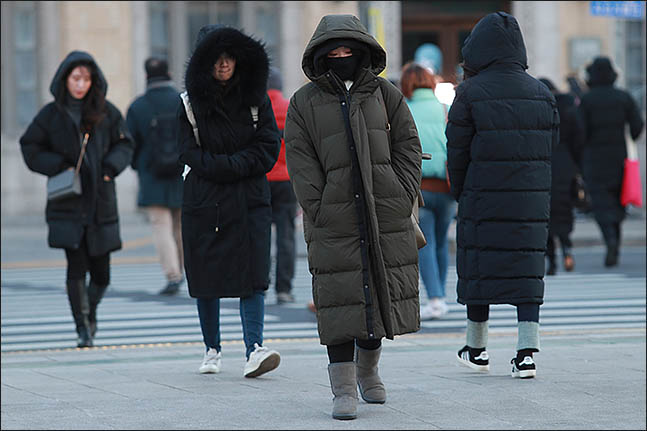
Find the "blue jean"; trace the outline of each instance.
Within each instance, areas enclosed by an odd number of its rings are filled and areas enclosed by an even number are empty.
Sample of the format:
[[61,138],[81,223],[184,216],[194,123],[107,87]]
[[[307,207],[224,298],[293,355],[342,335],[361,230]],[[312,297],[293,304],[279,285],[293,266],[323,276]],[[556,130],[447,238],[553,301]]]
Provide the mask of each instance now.
[[[263,337],[264,315],[264,292],[257,292],[252,295],[244,298],[240,298],[239,308],[243,333],[243,337],[246,348],[246,359],[254,349],[255,342],[262,347]],[[197,306],[201,328],[206,349],[215,348],[219,353],[221,350],[221,336],[219,323],[220,311],[220,298],[197,298]]]
[[421,190],[425,204],[419,211],[419,225],[424,234],[428,244],[419,251],[419,266],[422,279],[428,298],[444,298],[449,256],[447,233],[451,222],[454,218],[456,203],[454,199],[450,194],[433,192]]

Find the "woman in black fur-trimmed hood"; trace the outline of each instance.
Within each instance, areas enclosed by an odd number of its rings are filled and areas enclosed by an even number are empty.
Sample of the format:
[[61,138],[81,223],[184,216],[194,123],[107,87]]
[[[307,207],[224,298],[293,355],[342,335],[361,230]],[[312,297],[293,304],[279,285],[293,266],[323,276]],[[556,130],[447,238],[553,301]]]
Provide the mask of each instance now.
[[[200,373],[219,372],[220,365],[219,297],[240,297],[240,311],[247,357],[244,376],[254,377],[275,368],[279,362],[279,353],[262,348],[264,293],[269,285],[271,209],[269,186],[265,175],[277,161],[280,145],[280,138],[266,88],[270,64],[263,44],[233,28],[209,25],[202,28],[186,71],[185,84],[197,125],[199,145],[183,106],[178,110],[180,161],[192,168],[185,177],[182,212],[182,233],[186,273],[190,295],[196,299],[206,351]],[[255,126],[252,112],[255,108],[258,112]]]

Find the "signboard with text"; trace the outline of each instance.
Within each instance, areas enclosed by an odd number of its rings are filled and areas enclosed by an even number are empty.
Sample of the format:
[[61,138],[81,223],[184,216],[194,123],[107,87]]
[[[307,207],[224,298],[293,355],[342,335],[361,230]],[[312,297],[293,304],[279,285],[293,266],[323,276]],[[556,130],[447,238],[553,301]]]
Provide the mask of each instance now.
[[590,11],[592,15],[629,19],[644,19],[644,12],[645,2],[641,1],[590,1]]

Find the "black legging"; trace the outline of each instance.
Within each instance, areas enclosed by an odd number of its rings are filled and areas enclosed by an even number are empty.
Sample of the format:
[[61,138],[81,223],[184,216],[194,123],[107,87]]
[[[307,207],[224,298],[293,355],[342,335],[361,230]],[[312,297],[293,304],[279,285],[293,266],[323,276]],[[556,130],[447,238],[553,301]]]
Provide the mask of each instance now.
[[[520,322],[522,321],[539,322],[539,304],[535,303],[524,303],[516,305],[517,311],[517,321]],[[486,322],[489,318],[489,305],[485,304],[486,305],[467,305],[467,315],[468,319],[474,322]]]
[[79,249],[75,250],[65,249],[67,261],[67,281],[85,279],[89,269],[91,281],[100,286],[107,286],[110,281],[110,253],[93,257],[89,255],[86,243],[86,234],[81,240]]
[[327,346],[327,350],[330,363],[346,362],[350,362],[354,361],[355,345],[355,341],[360,348],[368,350],[377,350],[381,345],[381,339],[373,340],[362,340],[358,339],[356,340],[352,340],[345,343]]

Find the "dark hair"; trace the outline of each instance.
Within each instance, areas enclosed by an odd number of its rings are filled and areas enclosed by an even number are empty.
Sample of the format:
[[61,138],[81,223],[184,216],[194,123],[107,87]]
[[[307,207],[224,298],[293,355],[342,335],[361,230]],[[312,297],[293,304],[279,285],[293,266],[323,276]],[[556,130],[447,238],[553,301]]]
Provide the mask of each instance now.
[[69,76],[76,67],[81,66],[87,67],[91,75],[91,86],[83,100],[81,115],[81,127],[83,131],[88,131],[101,122],[106,114],[105,101],[105,95],[99,87],[99,74],[94,64],[87,61],[80,61],[71,64],[63,77],[63,85],[60,86],[61,90],[58,100],[65,100],[65,94],[69,92],[67,86],[67,81]]
[[436,77],[430,70],[415,62],[408,62],[403,68],[402,74],[400,82],[403,95],[408,99],[410,99],[415,89],[422,88],[428,88],[434,90],[437,82]]

